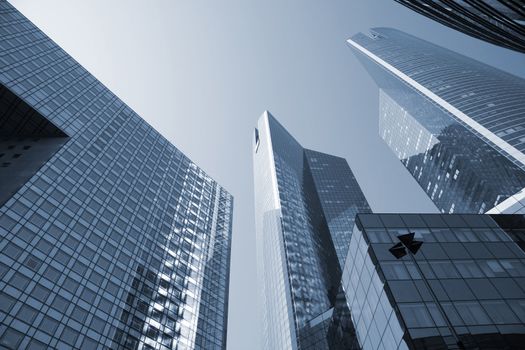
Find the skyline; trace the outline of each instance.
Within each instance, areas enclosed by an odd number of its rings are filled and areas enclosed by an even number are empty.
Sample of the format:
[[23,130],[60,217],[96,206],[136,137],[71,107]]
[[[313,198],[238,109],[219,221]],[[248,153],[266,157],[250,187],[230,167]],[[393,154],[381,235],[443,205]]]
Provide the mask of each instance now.
[[[477,56],[491,64],[523,74],[525,65],[517,60],[519,56],[463,36],[411,13],[397,5],[367,1],[349,5],[335,2],[330,10],[311,3],[301,3],[302,12],[292,5],[272,3],[252,9],[235,2],[208,7],[197,4],[179,4],[176,9],[166,3],[144,8],[137,2],[116,3],[96,2],[75,5],[57,1],[47,5],[28,1],[13,1],[26,15],[96,75],[168,138],[178,145],[235,195],[238,208],[235,219],[232,276],[232,291],[231,320],[244,334],[237,332],[230,344],[231,348],[245,349],[254,331],[249,325],[254,318],[246,314],[251,302],[244,295],[246,290],[254,291],[250,258],[253,254],[253,215],[251,193],[251,144],[253,123],[263,110],[270,109],[283,118],[282,123],[303,142],[314,148],[345,157],[353,167],[373,208],[382,211],[412,211],[417,208],[433,209],[423,192],[419,192],[400,164],[378,140],[376,123],[377,117],[377,99],[375,87],[346,46],[345,40],[356,32],[372,27],[375,18],[376,24],[416,29],[425,36],[465,53]],[[349,151],[357,146],[370,148],[370,153],[366,157],[358,156]],[[137,31],[134,25],[144,19],[150,24]],[[324,24],[319,28],[310,28],[309,23],[317,23],[318,18]],[[231,176],[233,165],[239,167],[239,175]],[[184,41],[180,35],[186,35],[193,40]],[[196,134],[203,136],[199,142],[193,138]],[[390,169],[388,175],[384,174],[384,168]],[[377,160],[377,164],[371,163],[369,158]],[[247,19],[239,20],[241,13]],[[254,75],[255,68],[262,72]],[[404,201],[395,201],[402,196]]]

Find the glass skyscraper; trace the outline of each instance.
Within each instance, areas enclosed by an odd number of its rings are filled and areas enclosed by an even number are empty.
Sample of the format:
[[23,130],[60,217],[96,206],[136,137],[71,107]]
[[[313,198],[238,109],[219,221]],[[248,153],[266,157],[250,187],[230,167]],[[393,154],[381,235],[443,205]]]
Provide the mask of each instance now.
[[351,327],[340,319],[339,310],[334,308],[341,300],[340,281],[342,268],[350,240],[355,215],[360,212],[365,213],[371,212],[367,202],[346,161],[342,158],[305,149],[266,111],[259,120],[254,133],[254,160],[256,235],[260,298],[262,302],[263,344],[264,349],[324,349],[335,348],[329,343],[336,338],[336,334],[350,335]]
[[380,105],[379,130],[381,136],[440,210],[444,213],[520,213],[525,211],[525,112],[525,80],[394,29],[386,28],[376,28],[371,31],[371,35],[358,34],[347,41],[380,88],[379,101]]
[[[522,349],[525,337],[525,256],[523,243],[525,238],[525,217],[521,215],[429,214],[358,214],[343,274],[342,283],[355,327],[356,336],[363,350],[394,349]],[[400,242],[399,236],[414,232],[415,241],[423,242],[414,254],[404,247],[403,253],[396,256],[390,250]]]
[[10,349],[225,349],[233,199],[226,191],[142,119],[5,0],[0,3],[0,347]]
[[397,2],[427,17],[471,36],[491,43],[497,45],[525,53],[525,8],[524,3],[519,1],[499,0],[480,0],[476,1],[462,0],[456,0],[452,1],[444,0],[394,0]]

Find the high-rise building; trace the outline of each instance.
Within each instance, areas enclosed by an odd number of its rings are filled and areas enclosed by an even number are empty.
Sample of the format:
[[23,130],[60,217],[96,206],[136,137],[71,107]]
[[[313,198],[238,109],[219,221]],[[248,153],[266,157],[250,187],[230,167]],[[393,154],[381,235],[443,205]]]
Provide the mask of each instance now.
[[452,1],[442,0],[394,0],[397,2],[419,13],[440,23],[474,37],[491,43],[497,45],[525,53],[525,5],[521,1],[495,0],[483,0],[479,1],[457,0]]
[[524,212],[525,203],[525,80],[492,67],[399,31],[387,28],[375,28],[370,36],[359,34],[347,41],[380,88],[379,101],[380,106],[379,131],[381,136],[440,210],[445,213]]
[[356,336],[363,350],[394,349],[522,349],[525,337],[525,254],[522,247],[525,237],[525,219],[524,215],[426,214],[358,214],[342,278],[343,287],[355,327]]
[[225,349],[233,198],[221,187],[6,1],[0,1],[0,325],[0,348],[6,349]]
[[342,268],[350,240],[355,214],[371,212],[367,202],[346,161],[342,158],[305,149],[266,111],[259,120],[254,135],[254,169],[255,191],[256,235],[260,297],[262,302],[263,342],[264,349],[330,349],[336,334],[350,335],[350,329],[340,329],[349,325],[334,319],[334,307],[340,299],[339,288]]

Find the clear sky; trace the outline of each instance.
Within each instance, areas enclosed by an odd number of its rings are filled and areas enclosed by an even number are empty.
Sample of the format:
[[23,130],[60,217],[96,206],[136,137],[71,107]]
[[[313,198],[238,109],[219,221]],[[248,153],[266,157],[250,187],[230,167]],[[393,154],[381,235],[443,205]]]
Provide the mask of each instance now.
[[256,342],[258,330],[254,310],[256,298],[256,282],[251,137],[257,119],[267,108],[306,148],[346,157],[375,212],[428,212],[435,209],[423,192],[378,136],[378,90],[345,42],[351,35],[375,26],[388,26],[396,28],[521,76],[525,76],[525,55],[491,45],[452,30],[414,13],[391,0],[190,0],[110,0],[73,1],[69,0],[12,0],[13,4],[124,101],[234,195],[235,201],[228,340],[230,350],[258,349]]

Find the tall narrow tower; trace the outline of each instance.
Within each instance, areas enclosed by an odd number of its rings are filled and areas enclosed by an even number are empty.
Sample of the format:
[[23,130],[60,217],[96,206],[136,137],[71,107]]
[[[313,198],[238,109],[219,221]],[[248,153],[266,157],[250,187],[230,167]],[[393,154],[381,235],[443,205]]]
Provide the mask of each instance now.
[[[259,120],[254,135],[254,167],[256,226],[258,261],[258,270],[262,303],[263,336],[265,349],[328,349],[335,336],[330,332],[342,325],[333,323],[334,306],[337,302],[342,271],[351,236],[355,215],[359,213],[371,213],[370,208],[346,161],[341,158],[305,149],[284,129],[270,113],[265,112]],[[345,330],[345,335],[350,335],[350,330]]]

